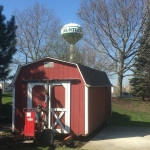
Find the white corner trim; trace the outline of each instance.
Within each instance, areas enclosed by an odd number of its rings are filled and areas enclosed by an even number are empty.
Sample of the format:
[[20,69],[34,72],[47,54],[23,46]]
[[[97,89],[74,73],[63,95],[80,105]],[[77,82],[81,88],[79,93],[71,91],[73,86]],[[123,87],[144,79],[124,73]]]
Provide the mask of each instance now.
[[88,94],[88,88],[89,87],[85,86],[85,135],[89,133],[88,124],[88,99],[89,101]]
[[70,116],[71,118],[70,113],[70,97],[71,99],[70,94],[71,90],[70,89],[70,82],[68,82],[67,85],[65,93],[66,97],[66,106],[67,108],[66,121],[67,119],[66,130],[69,134],[70,132]]
[[[111,117],[112,115],[112,94],[111,96]],[[112,89],[111,87],[111,91],[112,93]]]
[[12,132],[16,131],[15,130],[15,87],[14,85],[12,92],[13,97],[12,98]]

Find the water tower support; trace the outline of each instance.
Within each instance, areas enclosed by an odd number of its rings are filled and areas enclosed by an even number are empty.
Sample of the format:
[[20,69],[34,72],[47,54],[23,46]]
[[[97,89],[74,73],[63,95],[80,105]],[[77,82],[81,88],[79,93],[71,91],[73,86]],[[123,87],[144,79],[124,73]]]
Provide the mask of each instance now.
[[73,62],[74,56],[74,45],[70,45],[70,61]]

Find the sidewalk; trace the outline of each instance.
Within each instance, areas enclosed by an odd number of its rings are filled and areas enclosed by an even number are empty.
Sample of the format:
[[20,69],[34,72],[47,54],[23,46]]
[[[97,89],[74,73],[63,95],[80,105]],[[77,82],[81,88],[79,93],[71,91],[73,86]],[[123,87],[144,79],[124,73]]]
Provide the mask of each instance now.
[[81,149],[92,150],[150,150],[150,128],[138,127],[129,127],[111,126],[107,126],[106,128],[99,133],[94,138],[84,145]]

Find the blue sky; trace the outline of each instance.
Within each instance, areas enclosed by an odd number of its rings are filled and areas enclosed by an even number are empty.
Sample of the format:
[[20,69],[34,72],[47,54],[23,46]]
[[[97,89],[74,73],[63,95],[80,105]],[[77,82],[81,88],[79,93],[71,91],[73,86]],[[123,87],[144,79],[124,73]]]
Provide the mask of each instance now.
[[[56,13],[57,17],[59,17],[61,20],[62,24],[75,23],[80,24],[80,22],[77,16],[77,12],[79,8],[80,4],[80,0],[0,0],[0,5],[4,6],[4,9],[3,13],[6,17],[6,20],[9,20],[15,9],[18,10],[23,10],[28,6],[32,6],[37,2],[43,4],[48,8],[52,10]],[[111,83],[114,85],[116,85],[116,77],[113,79],[111,79]],[[125,78],[124,81],[124,83],[126,83],[128,82],[128,78]]]
[[4,10],[3,13],[6,17],[8,19],[13,15],[13,11],[16,9],[18,10],[22,10],[26,8],[28,6],[32,6],[37,2],[43,4],[44,4],[48,7],[46,8],[52,9],[61,20],[63,24],[72,23],[79,23],[79,19],[78,19],[76,14],[77,14],[78,9],[80,5],[80,0],[0,0],[0,5],[4,6]]

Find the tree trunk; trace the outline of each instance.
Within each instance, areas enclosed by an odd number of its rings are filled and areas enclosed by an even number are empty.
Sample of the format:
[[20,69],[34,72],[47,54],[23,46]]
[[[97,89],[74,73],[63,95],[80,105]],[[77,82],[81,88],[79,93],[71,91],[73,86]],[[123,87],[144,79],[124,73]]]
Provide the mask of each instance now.
[[143,95],[142,97],[142,101],[145,101],[145,97]]
[[117,94],[119,98],[122,98],[122,89],[123,75],[124,61],[123,56],[124,55],[120,54],[121,55],[120,60],[120,66],[119,71],[120,69],[118,76],[118,81],[117,90]]
[[117,94],[119,98],[122,98],[122,86],[123,76],[122,75],[118,75],[118,81],[117,90]]

